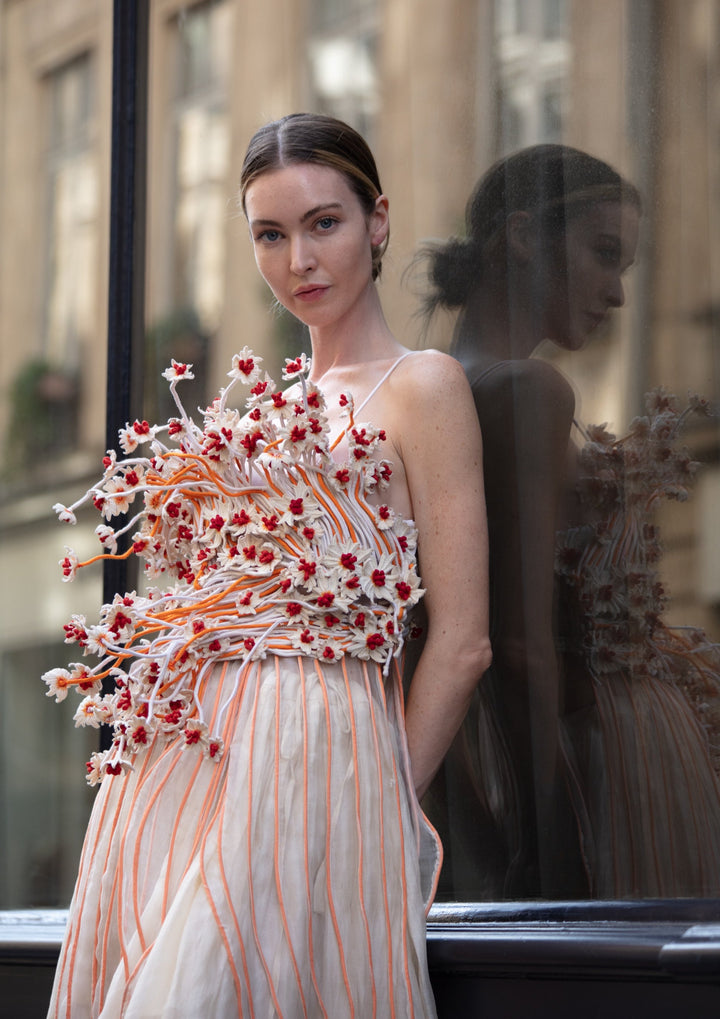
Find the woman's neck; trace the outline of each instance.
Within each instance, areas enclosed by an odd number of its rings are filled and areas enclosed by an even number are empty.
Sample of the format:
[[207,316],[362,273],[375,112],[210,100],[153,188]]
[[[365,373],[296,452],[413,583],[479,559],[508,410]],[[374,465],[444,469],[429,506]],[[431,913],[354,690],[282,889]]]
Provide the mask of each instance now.
[[458,320],[457,333],[475,345],[479,352],[494,360],[512,360],[529,358],[542,339],[542,323],[537,314],[518,294],[515,300],[509,302],[505,288],[477,287],[470,296]]
[[385,319],[374,284],[372,290],[363,301],[342,319],[327,326],[310,328],[312,355],[312,379],[317,382],[329,372],[343,368],[399,355],[405,349],[393,336]]

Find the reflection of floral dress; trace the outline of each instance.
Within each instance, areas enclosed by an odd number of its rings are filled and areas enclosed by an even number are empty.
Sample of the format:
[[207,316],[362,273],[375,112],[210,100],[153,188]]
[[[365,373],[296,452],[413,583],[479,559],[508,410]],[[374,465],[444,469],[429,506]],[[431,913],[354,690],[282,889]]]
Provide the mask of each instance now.
[[[365,497],[386,485],[390,465],[375,456],[382,432],[354,425],[348,397],[350,462],[340,465],[331,458],[321,396],[305,379],[305,358],[287,364],[286,378],[300,381],[295,398],[279,393],[247,349],[235,358],[231,377],[251,387],[244,418],[226,407],[227,391],[207,410],[202,430],[181,413],[166,426],[174,446],[159,441],[162,430],[137,422],[121,433],[123,450],[131,455],[140,441],[151,441],[152,458],[106,459],[105,477],[90,494],[107,521],[141,498],[143,509],[126,527],[151,579],[162,574],[167,586],[115,598],[96,627],[75,615],[66,636],[103,660],[94,670],[80,663],[45,674],[50,693],[62,698],[72,684],[87,694],[75,715],[79,724],[113,723],[113,745],[88,764],[90,783],[102,780],[86,838],[50,1012],[52,1016],[162,1017],[434,1016],[426,962],[424,912],[432,894],[439,858],[438,842],[419,810],[410,778],[397,659],[409,609],[419,598],[414,527]],[[101,524],[99,539],[114,554],[119,533]],[[167,373],[173,391],[188,367],[174,363]],[[70,578],[78,565],[68,549],[64,570]],[[114,677],[115,690],[102,695],[99,680]],[[58,508],[62,518],[72,519],[72,509]]]
[[660,390],[648,396],[648,416],[635,420],[627,437],[618,440],[602,427],[590,428],[579,458],[579,493],[588,524],[562,533],[557,549],[557,570],[562,593],[560,620],[567,659],[581,659],[592,683],[594,706],[566,718],[567,742],[593,894],[603,898],[634,896],[715,896],[720,894],[720,658],[702,631],[687,627],[673,628],[663,622],[664,594],[656,566],[661,552],[651,514],[660,497],[684,499],[695,467],[686,451],[674,444],[680,424],[688,411],[705,409],[696,398],[684,414],[678,413],[675,398]]

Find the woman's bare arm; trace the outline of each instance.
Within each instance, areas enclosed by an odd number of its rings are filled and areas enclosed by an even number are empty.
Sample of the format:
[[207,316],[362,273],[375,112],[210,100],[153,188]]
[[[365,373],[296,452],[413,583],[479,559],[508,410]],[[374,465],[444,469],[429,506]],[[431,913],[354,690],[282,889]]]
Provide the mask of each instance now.
[[563,691],[554,634],[554,562],[556,534],[562,521],[569,482],[569,441],[574,409],[574,395],[570,386],[552,365],[536,360],[507,361],[492,372],[470,377],[483,433],[492,570],[494,672],[497,677],[494,699],[518,783],[521,836],[528,866],[536,859],[542,888],[546,893],[569,885],[571,862],[580,858],[572,847],[572,828],[560,778],[558,720],[563,708]]
[[483,484],[481,435],[468,383],[459,364],[444,354],[429,351],[408,360],[403,379],[400,431],[396,431],[419,535],[419,561],[428,619],[427,638],[411,682],[406,709],[406,728],[416,791],[421,797],[436,772],[466,712],[474,688],[490,664],[491,654],[488,632],[488,585],[487,532]]

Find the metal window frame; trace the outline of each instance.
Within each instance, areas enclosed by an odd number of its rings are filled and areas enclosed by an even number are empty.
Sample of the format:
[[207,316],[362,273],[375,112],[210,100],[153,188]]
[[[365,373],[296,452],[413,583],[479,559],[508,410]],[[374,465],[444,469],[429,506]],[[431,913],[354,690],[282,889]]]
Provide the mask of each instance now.
[[[113,20],[112,117],[107,358],[106,413],[106,447],[115,447],[119,428],[140,415],[143,401],[143,355],[145,283],[145,226],[146,222],[149,19],[149,0],[114,0]],[[111,601],[115,593],[128,589],[129,561],[105,560],[103,586],[104,601]]]

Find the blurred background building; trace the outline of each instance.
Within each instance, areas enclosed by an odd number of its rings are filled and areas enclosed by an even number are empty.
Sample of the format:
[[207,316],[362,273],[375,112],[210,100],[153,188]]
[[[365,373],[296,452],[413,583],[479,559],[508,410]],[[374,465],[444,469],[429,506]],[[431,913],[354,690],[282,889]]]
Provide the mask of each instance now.
[[[161,372],[172,357],[193,362],[197,378],[191,403],[201,405],[221,383],[234,351],[247,344],[265,356],[271,372],[303,344],[303,333],[283,314],[268,315],[272,297],[259,279],[235,192],[242,156],[251,133],[266,120],[300,109],[333,113],[363,130],[374,149],[391,206],[392,238],[381,287],[389,322],[403,343],[447,346],[452,323],[440,318],[423,338],[416,293],[404,276],[420,241],[462,231],[465,201],[477,177],[500,155],[537,141],[564,141],[606,158],[640,186],[646,207],[638,262],[628,278],[628,306],[586,350],[557,360],[576,386],[581,418],[622,430],[641,409],[644,391],[661,383],[684,399],[689,388],[717,401],[720,389],[720,4],[715,0],[301,0],[151,0],[145,374],[145,415],[165,419],[168,411]],[[0,908],[68,903],[91,794],[83,788],[83,764],[97,733],[72,729],[73,704],[56,705],[44,699],[40,673],[69,659],[61,629],[73,611],[95,616],[101,599],[100,570],[64,587],[57,564],[66,541],[88,555],[97,550],[90,516],[71,533],[57,525],[51,505],[70,501],[92,482],[104,445],[111,85],[112,5],[108,0],[0,0],[0,684]],[[694,501],[662,510],[672,617],[693,622],[720,638],[720,448],[717,421],[696,426],[687,439],[704,466]]]

